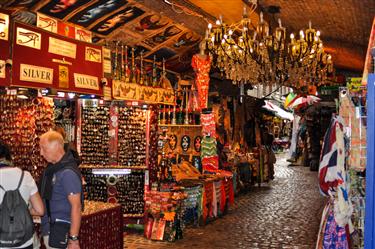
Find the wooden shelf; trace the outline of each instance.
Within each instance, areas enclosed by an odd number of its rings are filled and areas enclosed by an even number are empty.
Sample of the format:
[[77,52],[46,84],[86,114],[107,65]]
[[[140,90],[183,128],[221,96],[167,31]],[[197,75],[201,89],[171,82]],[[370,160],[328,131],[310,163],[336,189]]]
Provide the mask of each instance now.
[[192,127],[196,127],[194,128],[202,127],[202,125],[181,125],[175,124],[177,125],[167,124],[160,124],[157,126],[162,127],[184,127],[182,128],[187,127],[185,128]]
[[142,170],[146,170],[149,168],[146,166],[133,166],[115,165],[90,165],[84,164],[79,166],[81,167],[79,168],[100,169],[127,169]]
[[144,216],[144,214],[123,214],[123,217],[130,218],[143,218]]

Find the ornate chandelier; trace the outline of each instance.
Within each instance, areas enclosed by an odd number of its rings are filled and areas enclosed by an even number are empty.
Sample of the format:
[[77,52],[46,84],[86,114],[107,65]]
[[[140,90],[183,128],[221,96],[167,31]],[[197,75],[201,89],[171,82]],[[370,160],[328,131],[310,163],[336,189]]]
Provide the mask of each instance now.
[[251,22],[248,16],[253,12],[255,11],[256,4],[251,10],[249,15],[245,7],[242,20],[240,22],[229,25],[223,22],[222,18],[216,21],[216,25],[209,24],[206,33],[206,45],[208,50],[213,56],[213,65],[219,68],[226,78],[232,80],[234,84],[247,84],[280,85],[297,87],[301,84],[312,84],[317,85],[323,83],[327,77],[333,70],[331,55],[324,52],[323,43],[320,38],[320,32],[312,28],[310,21],[309,28],[304,31],[300,30],[298,38],[292,33],[288,42],[286,36],[286,28],[282,26],[280,18],[279,21],[279,26],[275,28],[271,34],[269,25],[264,21],[262,11],[260,14],[260,20],[257,26],[252,29]]

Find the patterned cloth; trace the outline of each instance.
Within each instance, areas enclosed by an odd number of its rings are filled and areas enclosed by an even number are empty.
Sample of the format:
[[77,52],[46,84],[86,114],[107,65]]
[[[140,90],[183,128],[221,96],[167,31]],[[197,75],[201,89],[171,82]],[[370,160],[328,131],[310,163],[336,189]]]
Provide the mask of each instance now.
[[349,247],[346,230],[345,227],[341,227],[336,223],[332,206],[330,206],[324,233],[323,246],[324,249],[349,249]]
[[197,87],[199,99],[200,99],[200,108],[202,109],[207,108],[207,104],[209,87],[209,83],[210,79],[209,74],[211,66],[211,60],[210,56],[206,55],[208,56],[203,57],[199,54],[195,54],[192,58],[192,66],[196,73],[196,75],[195,82]]
[[334,117],[331,121],[330,125],[325,135],[321,155],[319,169],[319,185],[321,193],[330,198],[328,205],[323,213],[317,248],[332,249],[344,249],[349,248],[348,241],[349,234],[346,231],[347,228],[351,228],[351,217],[353,209],[349,196],[349,176],[346,170],[346,164],[345,159],[346,151],[344,129],[344,125],[342,119],[339,117]]

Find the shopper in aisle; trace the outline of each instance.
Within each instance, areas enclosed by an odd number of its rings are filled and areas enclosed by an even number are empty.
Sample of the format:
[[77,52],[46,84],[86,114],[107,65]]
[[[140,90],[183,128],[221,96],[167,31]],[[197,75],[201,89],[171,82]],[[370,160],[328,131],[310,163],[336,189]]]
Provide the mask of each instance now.
[[[34,180],[29,172],[23,171],[19,168],[13,167],[11,155],[9,148],[4,142],[0,141],[0,204],[2,203],[5,191],[17,189],[19,185],[19,192],[24,200],[29,206],[30,214],[34,216],[42,216],[44,213],[44,206],[41,198],[38,192],[38,189]],[[29,249],[33,249],[33,237],[29,237],[31,238],[23,244],[16,248]],[[4,247],[0,247],[0,249],[7,249]]]
[[[71,151],[64,152],[64,140],[61,134],[55,131],[50,131],[40,136],[40,146],[41,154],[46,160],[49,163],[42,176],[40,183],[40,191],[43,199],[46,205],[47,214],[42,217],[42,235],[47,249],[52,249],[55,242],[62,243],[66,242],[66,248],[71,249],[79,249],[79,232],[81,220],[82,194],[81,174],[78,169],[76,161]],[[68,242],[65,236],[59,239],[59,235],[68,235]]]

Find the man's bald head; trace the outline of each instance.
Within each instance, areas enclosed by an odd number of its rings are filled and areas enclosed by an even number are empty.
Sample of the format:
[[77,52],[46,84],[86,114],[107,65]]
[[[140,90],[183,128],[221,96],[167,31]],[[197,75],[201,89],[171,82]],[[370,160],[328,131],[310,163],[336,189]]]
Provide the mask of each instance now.
[[46,160],[47,161],[54,164],[61,160],[65,153],[64,148],[64,140],[61,134],[55,131],[49,131],[40,136],[40,153]]

